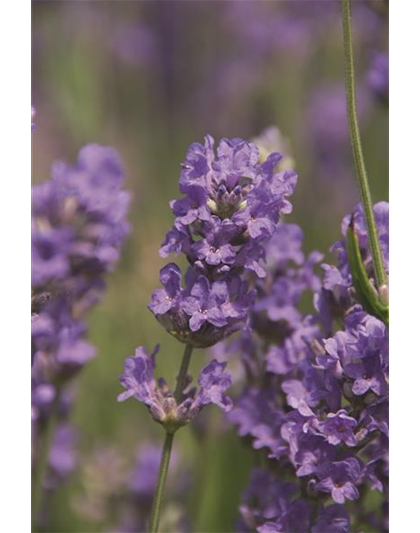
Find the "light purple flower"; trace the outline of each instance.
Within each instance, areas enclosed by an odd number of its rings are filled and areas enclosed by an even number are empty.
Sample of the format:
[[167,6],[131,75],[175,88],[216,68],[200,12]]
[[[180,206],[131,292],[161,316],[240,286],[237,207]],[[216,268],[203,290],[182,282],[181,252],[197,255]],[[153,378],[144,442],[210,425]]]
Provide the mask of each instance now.
[[126,391],[118,395],[118,401],[125,401],[132,396],[148,407],[154,420],[165,426],[166,430],[174,432],[180,427],[191,421],[205,406],[211,403],[219,406],[223,411],[228,412],[232,407],[232,402],[224,393],[231,385],[231,376],[225,372],[226,363],[220,363],[213,361],[202,370],[199,376],[198,381],[200,387],[196,395],[195,389],[184,390],[181,400],[177,401],[162,378],[156,382],[154,377],[155,363],[155,357],[159,349],[157,345],[150,356],[143,347],[137,348],[135,356],[126,358],[124,372],[119,379]]

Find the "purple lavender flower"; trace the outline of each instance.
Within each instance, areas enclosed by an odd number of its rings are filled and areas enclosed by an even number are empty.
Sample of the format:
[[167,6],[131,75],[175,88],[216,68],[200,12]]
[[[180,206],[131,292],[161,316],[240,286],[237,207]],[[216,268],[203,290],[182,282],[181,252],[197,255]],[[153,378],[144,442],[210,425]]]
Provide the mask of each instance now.
[[[253,448],[264,450],[274,471],[284,472],[291,468],[301,481],[298,498],[309,495],[312,501],[320,501],[328,495],[338,504],[358,499],[360,488],[384,491],[387,485],[388,447],[388,334],[385,324],[363,311],[359,305],[354,305],[351,279],[344,241],[333,246],[338,253],[339,268],[329,267],[322,285],[312,269],[320,257],[317,253],[306,264],[301,249],[301,235],[297,228],[280,226],[273,239],[267,246],[267,277],[257,282],[257,295],[250,321],[250,330],[244,343],[239,344],[247,381],[245,389],[228,418],[238,429],[238,435],[250,438]],[[248,529],[266,532],[299,531],[299,526],[287,521],[289,513],[292,521],[294,502],[288,502],[288,514],[280,509],[263,520],[261,516],[265,505],[258,501],[254,507],[241,506],[242,521]],[[310,516],[310,522],[302,531],[349,531],[349,519],[346,513],[333,506],[299,511],[303,517]],[[377,204],[375,212],[385,263],[388,270],[388,204]],[[367,237],[361,211],[357,208],[354,216],[363,259],[371,273],[371,260],[367,246]],[[304,290],[314,291],[317,315],[304,317],[297,308]],[[349,218],[343,222],[343,234],[347,229]]]
[[258,531],[258,533],[276,533],[282,531],[307,531],[309,527],[311,510],[310,505],[304,501],[294,500],[294,496],[298,491],[298,487],[292,483],[281,482],[270,475],[267,471],[254,469],[251,473],[249,485],[243,495],[240,508],[241,518],[241,531]]
[[329,443],[335,445],[337,445],[343,442],[349,447],[356,446],[357,440],[354,434],[354,430],[357,425],[357,420],[348,416],[347,411],[342,409],[335,413],[328,413],[327,418],[321,425],[321,432],[326,436]]
[[186,289],[181,288],[181,272],[177,265],[170,263],[161,270],[160,279],[164,289],[159,289],[154,292],[148,307],[155,315],[157,319],[168,331],[182,342],[186,342],[198,347],[204,347],[211,346],[237,329],[240,323],[246,316],[246,312],[249,308],[254,296],[253,292],[248,291],[248,284],[237,276],[232,275],[224,281],[216,281],[211,284],[206,276],[198,274],[193,268],[188,269],[185,278]]
[[387,385],[383,370],[386,370],[382,367],[380,355],[376,354],[363,358],[360,362],[354,363],[350,363],[345,366],[345,372],[347,376],[355,380],[351,391],[357,396],[363,395],[370,390],[380,396],[386,394],[388,388]]
[[378,53],[373,56],[370,70],[368,74],[368,82],[371,89],[377,98],[387,104],[389,100],[389,53]]
[[258,147],[240,139],[221,139],[215,154],[213,137],[207,136],[203,146],[196,142],[190,146],[180,175],[180,190],[185,196],[181,199],[170,202],[175,218],[174,227],[169,231],[160,251],[163,258],[172,253],[184,253],[191,265],[185,276],[185,288],[181,288],[181,271],[172,263],[161,270],[161,282],[164,288],[153,293],[149,308],[166,329],[180,341],[199,347],[212,346],[235,331],[246,319],[255,294],[244,279],[244,272],[251,274],[251,278],[265,276],[265,271],[260,262],[265,257],[264,244],[268,242],[276,230],[281,215],[291,211],[291,205],[287,198],[293,191],[296,181],[296,174],[292,171],[275,171],[282,156],[275,152],[260,164]]
[[325,476],[320,482],[316,484],[316,488],[322,492],[329,492],[336,503],[343,504],[346,499],[353,500],[357,499],[359,497],[359,493],[355,485],[359,479],[361,474],[361,468],[358,460],[354,458],[350,458],[346,460],[338,462],[334,462],[326,466],[326,471]]
[[[310,475],[316,474],[321,471],[324,464],[333,461],[336,451],[333,446],[329,444],[322,438],[314,434],[305,434],[294,430],[299,426],[295,423],[294,428],[290,424],[288,429],[286,425],[282,428],[284,436],[288,433],[287,439],[291,445],[290,447],[293,451],[290,458],[297,469],[295,474],[299,477],[304,477]],[[291,416],[288,420],[292,420]]]
[[96,145],[88,145],[81,150],[76,164],[73,168],[59,162],[53,165],[51,180],[32,188],[32,278],[34,313],[32,324],[35,372],[38,376],[46,372],[51,380],[55,376],[69,376],[94,356],[94,348],[84,340],[86,328],[81,318],[88,309],[99,301],[104,291],[104,275],[114,269],[129,228],[126,217],[130,197],[128,193],[122,190],[123,174],[120,161],[114,150]]
[[347,511],[340,505],[333,504],[327,507],[324,507],[320,513],[318,518],[315,524],[311,530],[311,533],[348,533],[350,530],[350,522]]
[[156,346],[150,357],[143,347],[137,348],[135,356],[126,359],[124,372],[119,379],[126,391],[119,395],[118,401],[124,401],[131,397],[135,398],[146,405],[155,421],[163,425],[167,431],[174,432],[180,427],[194,419],[203,407],[211,403],[219,406],[224,412],[228,412],[232,407],[232,402],[224,393],[231,385],[231,376],[225,372],[226,363],[220,363],[213,361],[202,370],[199,376],[198,381],[200,387],[196,395],[195,389],[184,390],[181,400],[177,401],[162,379],[156,382],[154,377],[155,363],[155,357],[160,347]]
[[181,299],[181,272],[178,266],[173,263],[170,263],[161,269],[160,274],[160,280],[164,289],[157,289],[153,294],[148,308],[157,316],[164,315],[172,309],[176,309],[179,308],[179,303]]

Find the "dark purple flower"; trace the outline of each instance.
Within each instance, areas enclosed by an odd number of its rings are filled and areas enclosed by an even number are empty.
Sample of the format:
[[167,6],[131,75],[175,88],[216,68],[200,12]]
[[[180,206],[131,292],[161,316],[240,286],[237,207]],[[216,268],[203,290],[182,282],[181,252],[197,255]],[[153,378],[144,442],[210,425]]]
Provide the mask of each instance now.
[[238,234],[238,229],[231,221],[227,220],[220,221],[217,217],[212,217],[206,229],[209,228],[205,239],[192,245],[192,248],[200,261],[204,261],[211,266],[216,266],[221,264],[226,265],[223,271],[229,271],[229,266],[235,262],[236,254],[236,249],[230,242],[234,236]]
[[320,471],[325,463],[333,460],[336,450],[321,437],[317,435],[302,432],[297,435],[297,437],[289,442],[296,444],[291,446],[297,451],[290,456],[297,468],[296,475],[300,477],[316,474]]
[[216,327],[221,328],[227,325],[227,320],[220,305],[228,301],[228,288],[226,282],[215,282],[210,288],[210,283],[206,277],[200,276],[197,281],[193,286],[190,292],[190,296],[186,297],[181,304],[181,308],[186,314],[190,316],[189,324],[191,331],[195,332],[199,330],[204,323],[208,322]]
[[149,357],[146,350],[142,347],[137,348],[134,357],[130,357],[126,359],[124,373],[120,378],[120,382],[127,391],[120,394],[117,401],[124,401],[131,397],[134,397],[141,402],[145,403],[148,407],[152,407],[157,389],[156,383],[154,377],[155,361],[155,357],[160,348],[157,344]]
[[148,307],[156,315],[163,315],[172,309],[178,307],[181,297],[181,272],[178,266],[173,263],[164,266],[160,272],[160,281],[164,288],[155,290]]
[[237,276],[231,275],[224,281],[215,281],[211,284],[207,277],[191,267],[187,271],[185,278],[185,290],[181,286],[181,272],[175,264],[171,263],[162,269],[160,277],[162,284],[166,288],[154,291],[148,307],[164,327],[181,342],[188,343],[198,347],[206,347],[211,346],[234,331],[245,317],[254,297],[254,293],[248,290],[248,285]]
[[81,318],[87,310],[100,300],[105,288],[104,275],[114,269],[129,228],[126,218],[130,197],[122,188],[124,177],[119,157],[113,149],[91,144],[84,147],[80,152],[76,164],[72,167],[60,162],[54,164],[52,170],[52,180],[32,188],[32,274],[33,302],[32,340],[36,374],[44,373],[48,380],[69,376],[94,356],[94,348],[84,340],[85,326]]
[[349,416],[348,415],[346,410],[342,409],[335,413],[328,413],[326,420],[320,424],[320,428],[323,435],[325,435],[329,443],[333,445],[337,445],[343,442],[349,447],[356,446],[357,440],[354,434],[354,430],[357,425],[357,420]]
[[389,101],[389,53],[378,53],[373,56],[370,70],[368,74],[368,81],[369,85],[376,97],[386,103]]
[[343,504],[346,499],[353,500],[357,499],[359,497],[359,493],[355,485],[359,480],[361,473],[360,464],[358,460],[354,458],[349,458],[349,459],[337,462],[334,462],[325,466],[326,472],[320,481],[316,485],[317,490],[330,493],[334,501],[339,504]]
[[348,533],[350,530],[350,522],[348,514],[344,507],[340,505],[333,504],[327,507],[323,507],[314,525],[311,529],[311,533]]
[[231,410],[233,405],[232,400],[223,393],[230,388],[232,381],[230,374],[225,373],[226,363],[218,363],[217,361],[213,360],[210,364],[204,367],[199,376],[198,381],[200,388],[198,393],[191,406],[190,410],[191,414],[195,410],[199,410],[206,405],[211,403],[220,407],[222,411],[227,412]]
[[180,230],[184,226],[188,226],[197,221],[209,221],[211,218],[211,213],[207,205],[208,195],[206,191],[203,187],[196,186],[196,187],[193,186],[188,189],[189,196],[181,199],[172,201],[170,205],[173,212],[176,217],[176,225]]
[[346,374],[349,378],[354,379],[352,390],[356,396],[360,396],[371,390],[379,396],[382,396],[386,394],[388,390],[388,385],[384,373],[384,368],[379,354],[373,354],[366,357],[357,362],[346,364],[344,369]]

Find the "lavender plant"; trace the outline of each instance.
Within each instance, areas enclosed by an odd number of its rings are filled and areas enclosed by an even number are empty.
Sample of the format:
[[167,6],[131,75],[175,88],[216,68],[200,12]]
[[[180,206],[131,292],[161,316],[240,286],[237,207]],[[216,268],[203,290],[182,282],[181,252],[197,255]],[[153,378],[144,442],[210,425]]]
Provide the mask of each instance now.
[[193,348],[211,347],[245,325],[256,293],[250,287],[250,281],[265,277],[266,272],[261,263],[265,253],[264,246],[274,234],[281,215],[291,212],[291,205],[287,198],[293,192],[297,176],[293,170],[275,170],[282,158],[280,153],[271,153],[264,163],[260,164],[258,146],[239,139],[222,139],[215,154],[213,138],[207,135],[203,146],[197,142],[190,146],[179,178],[180,190],[184,197],[170,203],[176,219],[159,251],[164,259],[172,253],[185,255],[189,265],[185,273],[183,287],[181,271],[177,265],[170,263],[160,271],[160,280],[164,288],[154,291],[148,307],[169,333],[186,345],[174,393],[170,391],[164,380],[155,381],[153,374],[157,349],[149,356],[142,346],[137,349],[135,356],[127,359],[124,372],[120,380],[126,391],[118,397],[120,401],[133,396],[147,406],[153,418],[164,427],[166,434],[151,520],[151,531],[158,531],[160,510],[174,433],[181,427],[195,418],[204,406],[211,403],[218,405],[226,413],[232,408],[232,401],[224,394],[231,384],[231,377],[225,370],[226,364],[214,360],[202,370],[198,378],[199,390],[188,388],[190,380],[187,374]]
[[[318,528],[330,513],[329,531],[341,532],[350,531],[349,507],[340,509],[328,502],[340,505],[360,498],[362,502],[350,512],[353,523],[365,523],[374,518],[369,516],[363,503],[369,489],[381,491],[386,503],[388,479],[388,331],[383,322],[365,312],[355,299],[355,292],[345,255],[345,240],[333,246],[339,257],[339,268],[322,264],[325,271],[323,285],[311,269],[305,273],[306,284],[302,284],[300,243],[283,232],[276,248],[284,252],[272,260],[274,281],[272,286],[292,287],[279,298],[272,289],[267,293],[261,292],[254,307],[252,336],[240,345],[240,352],[247,371],[246,387],[229,416],[240,436],[250,441],[253,448],[261,451],[267,459],[267,471],[257,471],[253,475],[241,509],[242,525],[247,531],[324,531]],[[315,291],[317,314],[303,318],[296,307],[303,293],[302,288]],[[387,204],[375,205],[384,258],[387,266]],[[372,262],[367,247],[365,226],[359,224],[358,231],[367,267]],[[350,217],[345,217],[342,231],[346,237]],[[356,212],[361,220],[361,207]],[[257,504],[253,495],[258,495]]]
[[69,404],[68,384],[95,355],[95,349],[86,339],[85,314],[102,299],[105,289],[105,276],[114,269],[120,256],[120,251],[130,228],[126,219],[130,198],[130,194],[122,189],[124,177],[120,160],[114,149],[89,144],[80,151],[76,165],[72,167],[60,162],[53,164],[51,180],[33,187],[32,192],[32,399],[34,467],[33,480],[33,515],[36,520],[41,502],[45,471],[60,454],[55,454],[54,449],[58,436],[62,435],[60,442],[71,438],[71,432],[61,434],[56,426],[57,421],[68,418]]
[[[342,0],[346,59],[348,112],[355,162],[363,203],[344,219],[342,226],[343,239],[331,248],[338,254],[338,267],[323,264],[324,280],[316,290],[317,278],[312,279],[316,314],[303,319],[296,307],[302,294],[299,274],[300,247],[287,237],[276,248],[288,253],[279,254],[271,263],[274,280],[268,292],[262,288],[254,305],[252,336],[239,346],[247,372],[247,386],[228,417],[238,428],[239,435],[250,440],[255,450],[263,450],[266,457],[266,470],[255,470],[241,507],[241,530],[263,533],[280,531],[337,532],[350,531],[350,527],[374,527],[387,531],[388,469],[388,272],[388,205],[384,201],[372,207],[359,136],[355,104],[353,62],[351,44],[351,20],[348,0]],[[382,511],[380,515],[369,512],[366,501],[369,490],[382,492]],[[282,291],[282,301],[275,295],[274,286],[291,287],[295,290]],[[286,268],[284,259],[292,261],[294,268]],[[281,320],[267,327],[267,320]],[[295,300],[284,297],[291,294],[297,296]],[[350,504],[359,499],[357,507]]]

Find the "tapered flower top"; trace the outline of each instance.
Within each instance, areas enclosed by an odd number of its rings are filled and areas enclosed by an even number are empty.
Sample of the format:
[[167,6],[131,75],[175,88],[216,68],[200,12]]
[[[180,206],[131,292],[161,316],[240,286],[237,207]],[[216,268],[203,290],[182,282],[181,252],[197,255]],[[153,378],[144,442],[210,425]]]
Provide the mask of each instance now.
[[126,391],[119,395],[118,400],[123,401],[133,397],[146,405],[155,421],[163,425],[168,432],[173,432],[194,419],[204,406],[212,403],[220,407],[224,412],[228,412],[232,407],[232,401],[224,393],[231,385],[231,376],[225,372],[226,363],[219,363],[214,360],[203,369],[198,378],[199,390],[187,387],[182,393],[182,398],[177,400],[167,386],[163,378],[156,381],[154,377],[155,363],[155,358],[160,346],[156,346],[150,356],[143,347],[138,347],[134,357],[126,358],[124,373],[120,376],[120,381]]
[[203,145],[195,143],[190,146],[180,175],[180,189],[184,197],[170,203],[175,219],[174,225],[168,233],[160,251],[162,257],[184,253],[190,265],[185,276],[184,289],[181,285],[181,273],[176,265],[170,264],[162,269],[160,279],[164,288],[153,293],[149,308],[168,331],[182,341],[199,347],[211,346],[234,331],[245,318],[255,295],[247,286],[256,277],[263,278],[267,274],[261,263],[265,258],[265,245],[274,234],[282,214],[291,213],[292,207],[287,197],[292,194],[297,180],[297,174],[291,170],[278,170],[282,154],[272,152],[261,165],[259,151],[256,145],[239,139],[222,139],[216,151],[212,137],[207,136]]
[[119,157],[113,149],[95,145],[87,145],[80,151],[76,165],[72,167],[60,162],[54,164],[52,170],[52,179],[33,188],[32,193],[33,232],[32,237],[32,285],[37,288],[70,277],[79,279],[83,277],[96,276],[113,269],[119,257],[119,251],[130,227],[126,219],[130,197],[129,193],[123,190],[124,175]]

